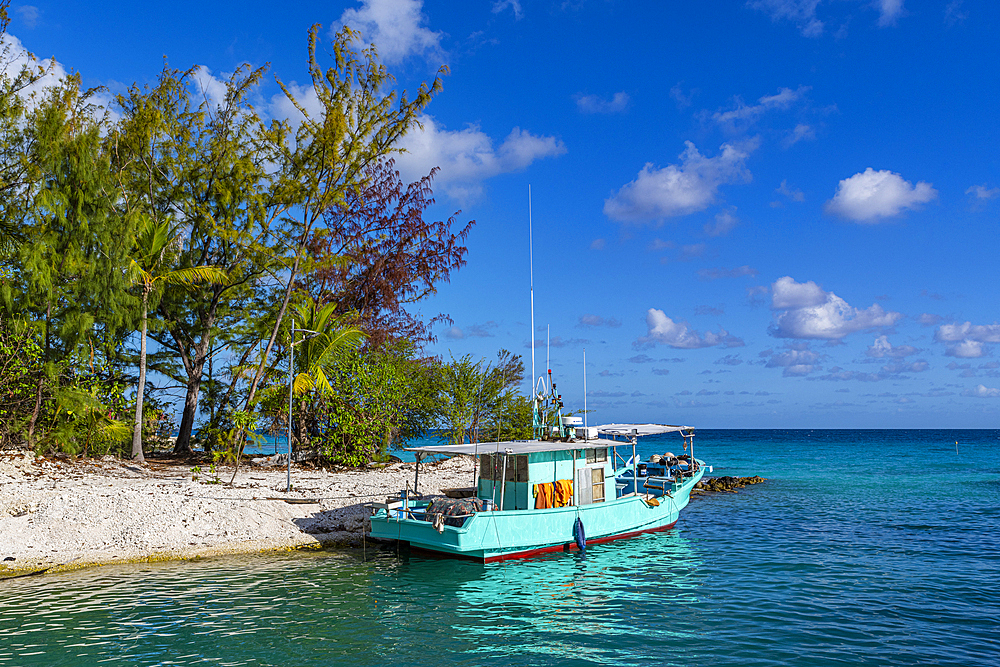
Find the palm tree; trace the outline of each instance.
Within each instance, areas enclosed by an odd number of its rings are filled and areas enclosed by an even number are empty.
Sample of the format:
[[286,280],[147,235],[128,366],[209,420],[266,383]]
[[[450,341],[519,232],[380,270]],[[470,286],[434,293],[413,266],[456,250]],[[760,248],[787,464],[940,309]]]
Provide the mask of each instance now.
[[144,462],[141,433],[142,429],[143,400],[146,376],[146,346],[148,322],[148,312],[150,297],[160,285],[192,285],[203,282],[218,283],[227,280],[226,272],[216,267],[202,266],[167,271],[174,252],[172,246],[178,234],[168,221],[157,223],[145,215],[140,223],[135,245],[136,250],[129,267],[129,283],[140,286],[142,295],[142,316],[139,365],[139,378],[136,399],[136,411],[132,443],[132,455],[135,460]]
[[357,328],[348,324],[345,316],[336,316],[336,303],[318,305],[312,298],[308,298],[293,310],[297,330],[308,332],[307,337],[297,343],[298,348],[295,354],[297,368],[301,370],[293,380],[293,392],[300,395],[315,391],[322,394],[334,392],[327,375],[348,354],[356,350],[363,344],[366,334]]

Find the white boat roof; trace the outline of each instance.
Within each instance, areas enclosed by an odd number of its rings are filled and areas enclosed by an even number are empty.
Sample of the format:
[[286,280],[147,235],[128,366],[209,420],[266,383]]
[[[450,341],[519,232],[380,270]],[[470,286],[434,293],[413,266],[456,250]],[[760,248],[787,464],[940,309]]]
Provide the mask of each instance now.
[[513,454],[524,454],[541,452],[562,451],[603,447],[623,446],[623,442],[598,438],[586,440],[580,439],[567,442],[556,440],[519,440],[515,441],[470,443],[454,445],[437,445],[406,448],[407,451],[426,453],[461,454],[467,455],[509,452]]
[[[436,445],[406,448],[407,451],[426,453],[459,454],[471,455],[500,452],[519,454],[621,446],[628,443],[618,440],[612,440],[601,438],[594,439],[578,439],[566,442],[555,440],[520,440],[512,441],[471,443],[452,445]],[[651,435],[674,432],[694,431],[690,426],[651,424],[608,424],[596,427],[599,434],[611,436]]]
[[599,434],[605,435],[620,436],[638,435],[639,436],[651,435],[674,432],[693,431],[692,427],[680,425],[650,424],[624,424],[614,423],[596,427]]

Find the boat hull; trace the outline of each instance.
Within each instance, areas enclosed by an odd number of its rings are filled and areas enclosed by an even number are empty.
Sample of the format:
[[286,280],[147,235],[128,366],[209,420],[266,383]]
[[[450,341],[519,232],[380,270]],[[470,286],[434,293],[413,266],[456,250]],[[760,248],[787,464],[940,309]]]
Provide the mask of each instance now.
[[583,523],[588,545],[626,538],[649,532],[666,530],[674,526],[682,509],[687,505],[691,490],[704,473],[699,471],[682,485],[675,485],[669,494],[648,501],[644,495],[630,495],[606,502],[556,508],[481,512],[469,517],[461,527],[444,525],[440,532],[428,521],[406,517],[402,512],[379,510],[371,519],[371,537],[406,542],[413,548],[430,551],[442,555],[488,562],[528,557],[544,553],[577,549],[573,528],[577,518]]

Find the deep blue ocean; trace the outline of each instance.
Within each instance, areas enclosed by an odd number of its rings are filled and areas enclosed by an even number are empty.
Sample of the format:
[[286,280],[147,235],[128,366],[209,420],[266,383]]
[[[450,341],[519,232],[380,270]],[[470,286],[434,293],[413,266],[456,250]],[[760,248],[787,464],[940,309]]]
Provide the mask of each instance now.
[[[695,498],[672,531],[590,547],[584,557],[575,552],[491,565],[431,558],[388,548],[223,558],[194,562],[104,567],[0,582],[0,665],[493,665],[507,667],[522,665],[1000,665],[1000,430],[874,431],[699,431],[695,455],[714,466],[716,475],[761,475],[769,481],[736,493]],[[679,436],[644,440],[644,454],[681,450]]]

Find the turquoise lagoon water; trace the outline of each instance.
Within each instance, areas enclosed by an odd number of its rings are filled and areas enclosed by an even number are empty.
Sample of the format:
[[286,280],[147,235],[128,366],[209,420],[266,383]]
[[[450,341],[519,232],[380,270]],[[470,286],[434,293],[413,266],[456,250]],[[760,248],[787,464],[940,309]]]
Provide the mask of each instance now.
[[[697,455],[715,466],[715,474],[762,475],[770,481],[738,492],[693,500],[674,530],[588,548],[585,558],[576,552],[488,566],[431,558],[390,548],[215,559],[200,562],[107,567],[0,582],[0,665],[499,665],[1000,665],[1000,431],[701,431],[696,439]],[[644,453],[680,450],[679,438],[645,442]]]

